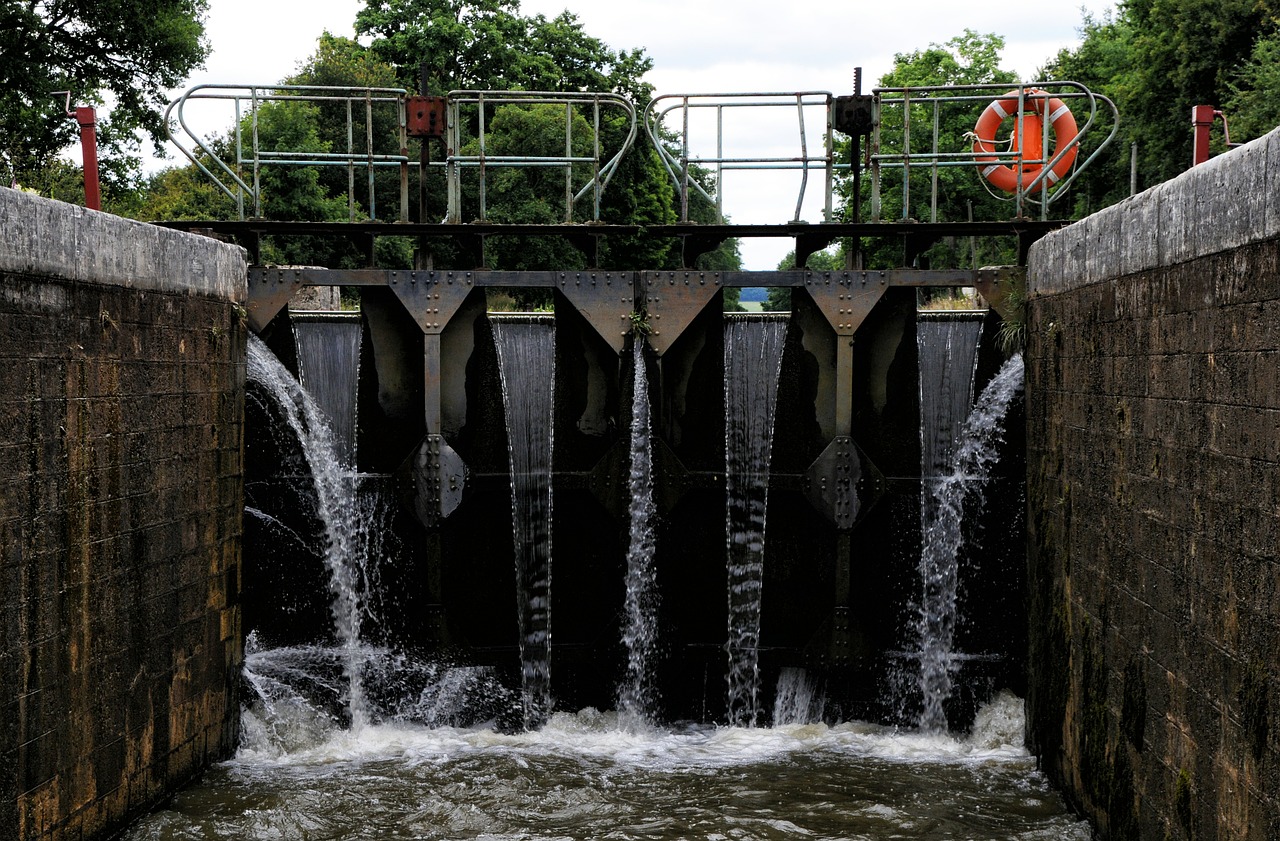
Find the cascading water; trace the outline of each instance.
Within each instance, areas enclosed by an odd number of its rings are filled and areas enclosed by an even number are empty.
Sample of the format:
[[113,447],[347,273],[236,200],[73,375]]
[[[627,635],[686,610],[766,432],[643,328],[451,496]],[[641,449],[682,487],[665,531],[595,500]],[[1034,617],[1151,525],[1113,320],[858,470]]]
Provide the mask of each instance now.
[[728,587],[728,674],[727,711],[730,724],[755,727],[759,713],[759,668],[758,663],[768,482],[778,382],[787,323],[785,318],[725,317],[724,334],[726,461],[726,524]]
[[943,705],[951,694],[957,658],[952,649],[956,627],[959,556],[962,545],[967,496],[981,492],[1003,439],[1003,422],[1011,404],[1023,385],[1023,363],[1019,354],[1008,360],[985,390],[957,433],[947,472],[928,483],[928,521],[922,523],[922,547],[919,567],[922,583],[921,598],[914,627],[919,645],[919,688],[923,702],[918,723],[923,730],[944,730],[948,724]]
[[300,381],[303,388],[312,398],[329,421],[338,456],[345,465],[355,464],[357,417],[356,405],[362,325],[357,315],[305,313],[293,317]]
[[527,730],[543,725],[552,709],[549,662],[552,523],[551,467],[553,447],[554,369],[555,341],[553,318],[519,316],[515,317],[491,317],[498,357],[507,429],[512,497],[512,521],[517,583],[517,608],[522,668],[522,698],[524,723]]
[[637,336],[633,344],[634,381],[631,427],[629,486],[630,496],[630,539],[627,557],[624,642],[627,652],[626,674],[619,691],[619,712],[629,723],[642,724],[649,722],[657,699],[652,681],[653,654],[657,639],[656,621],[658,600],[653,559],[655,546],[654,525],[656,510],[653,496],[650,409],[643,340]]
[[361,667],[364,657],[360,645],[362,611],[361,594],[366,572],[366,549],[365,508],[357,497],[356,478],[338,455],[328,421],[310,396],[257,336],[250,335],[248,340],[246,374],[248,379],[263,388],[283,414],[285,421],[296,436],[307,464],[315,492],[316,512],[324,531],[323,560],[329,576],[329,588],[332,596],[331,611],[344,679],[345,706],[355,730],[367,722],[361,682]]
[[786,667],[780,670],[777,684],[773,717],[774,727],[790,725],[804,725],[822,720],[825,706],[825,699],[804,668]]

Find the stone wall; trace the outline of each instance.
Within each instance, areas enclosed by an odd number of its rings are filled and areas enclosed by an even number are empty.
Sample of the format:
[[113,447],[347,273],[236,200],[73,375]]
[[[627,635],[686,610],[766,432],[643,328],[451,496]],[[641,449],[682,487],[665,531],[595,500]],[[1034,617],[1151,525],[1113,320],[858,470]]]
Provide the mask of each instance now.
[[1029,739],[1045,770],[1063,786],[1068,796],[1109,838],[1280,839],[1280,832],[1280,400],[1280,133],[1274,133],[1046,238],[1032,248],[1029,265],[1028,440],[1031,615]]
[[239,667],[242,659],[238,606],[240,566],[245,266],[241,249],[0,188],[0,839],[90,839],[108,836],[232,750],[237,735]]

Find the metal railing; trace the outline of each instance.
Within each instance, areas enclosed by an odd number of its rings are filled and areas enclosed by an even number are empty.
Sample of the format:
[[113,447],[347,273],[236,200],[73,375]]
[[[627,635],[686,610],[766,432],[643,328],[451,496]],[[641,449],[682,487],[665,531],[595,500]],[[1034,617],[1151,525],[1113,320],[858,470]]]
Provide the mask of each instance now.
[[[1039,203],[1041,218],[1047,218],[1048,208],[1115,137],[1119,127],[1118,112],[1113,102],[1074,81],[1020,84],[931,86],[910,88],[875,88],[873,130],[868,158],[871,172],[871,217],[878,222],[881,218],[884,169],[901,169],[902,219],[910,218],[912,169],[925,168],[930,174],[930,221],[936,223],[940,169],[951,167],[983,168],[994,165],[1012,167],[1017,188],[1009,198],[1015,205],[1014,218],[1023,218],[1027,203]],[[1014,134],[1020,138],[1037,101],[1041,112],[1048,113],[1047,101],[1056,98],[1085,112],[1085,120],[1072,139],[1049,152],[1052,120],[1041,120],[1040,156],[1025,156],[1021,147],[1008,141],[1008,149],[974,151],[974,132],[946,139],[955,146],[943,148],[942,122],[961,111],[976,122],[976,114],[994,100],[1016,98]],[[1082,162],[1077,158],[1070,172],[1055,184],[1050,176],[1056,166],[1070,155],[1078,154],[1081,142],[1109,116],[1110,132]],[[912,135],[913,122],[918,123],[920,111],[924,111],[929,142],[924,151],[914,151]],[[894,151],[886,151],[886,114],[899,113],[895,121]]]
[[[239,218],[244,219],[248,202],[255,218],[263,216],[262,169],[268,166],[311,166],[346,167],[348,175],[348,210],[351,221],[356,220],[356,172],[361,169],[368,185],[365,205],[370,219],[378,219],[374,174],[378,168],[393,167],[399,170],[399,219],[408,220],[408,174],[411,163],[407,155],[405,90],[397,88],[366,88],[286,85],[252,86],[206,84],[192,87],[170,104],[164,116],[170,139],[194,165],[214,182],[221,192],[236,202]],[[259,120],[264,104],[287,102],[340,105],[345,113],[345,149],[264,149],[260,139]],[[230,103],[234,118],[229,161],[220,156],[215,144],[205,140],[190,127],[189,105],[209,102]],[[375,115],[389,110],[386,120],[394,119],[398,138],[397,152],[375,152],[378,139],[374,131]],[[194,148],[189,148],[175,135],[172,127],[175,120]],[[357,147],[356,127],[362,121],[363,149]]]
[[[563,223],[573,222],[579,202],[590,196],[589,220],[600,221],[602,195],[622,159],[632,146],[637,133],[635,108],[624,96],[607,93],[572,93],[525,91],[451,91],[447,98],[446,159],[438,164],[446,168],[448,194],[447,222],[463,222],[463,175],[472,169],[476,172],[479,221],[488,220],[488,182],[490,168],[529,167],[562,168],[564,176]],[[499,109],[510,106],[525,107],[551,106],[564,109],[564,146],[562,154],[517,154],[491,151],[493,120],[498,117]],[[626,134],[619,147],[606,158],[601,137],[609,110],[617,112],[626,120]],[[589,155],[575,152],[575,141],[584,139],[580,128],[575,137],[575,120],[577,116],[590,117],[588,141],[591,147]],[[584,183],[575,187],[575,172],[580,180],[583,169],[589,174]]]
[[[902,219],[912,218],[913,175],[928,171],[929,221],[937,222],[941,170],[954,167],[1011,167],[1017,175],[1013,219],[1025,218],[1027,204],[1039,204],[1041,217],[1118,133],[1118,116],[1114,103],[1073,81],[1026,84],[944,86],[875,89],[866,163],[870,173],[871,221],[880,221],[887,174],[901,172]],[[407,92],[401,88],[208,85],[193,86],[170,105],[165,115],[174,145],[236,205],[240,218],[263,216],[263,168],[275,166],[346,167],[348,215],[353,222],[361,212],[378,219],[374,172],[384,168],[399,169],[399,221],[409,221],[409,171],[421,165],[408,157]],[[623,96],[609,93],[459,90],[445,96],[444,159],[430,164],[445,170],[448,197],[445,222],[462,223],[467,212],[489,220],[492,170],[508,168],[559,168],[564,172],[562,222],[600,221],[602,196],[636,138],[636,107]],[[792,222],[800,222],[812,171],[823,179],[822,222],[832,222],[837,173],[852,165],[836,161],[833,124],[835,97],[824,91],[770,93],[666,94],[650,100],[643,112],[645,130],[680,198],[680,222],[690,222],[690,199],[700,195],[724,218],[724,179],[727,172],[747,170],[799,171],[799,185]],[[1016,98],[1015,131],[1022,137],[1026,115],[1044,107],[1049,97],[1065,101],[1083,121],[1073,138],[1050,151],[1052,119],[1038,121],[1043,135],[1036,158],[1011,143],[1007,149],[975,151],[972,132],[958,133],[954,127],[969,126],[992,100]],[[265,149],[258,125],[265,106],[286,101],[338,107],[345,120],[345,145],[338,149]],[[494,120],[506,108],[555,108],[563,113],[563,146],[552,151],[512,152],[508,141],[495,139]],[[796,133],[782,149],[728,150],[725,115],[744,109],[760,114],[792,111]],[[189,126],[189,111],[194,103],[229,103],[234,128],[222,143],[204,140]],[[1053,184],[1049,174],[1091,134],[1107,127],[1111,129],[1086,157],[1080,153],[1070,171]],[[357,172],[363,176],[367,193],[357,205]],[[173,132],[173,122],[185,133],[185,144]],[[376,136],[375,121],[383,124],[382,136]]]
[[[832,137],[832,93],[824,91],[800,92],[696,94],[669,94],[656,97],[646,106],[644,123],[650,139],[675,186],[681,202],[680,221],[689,222],[690,195],[699,194],[714,206],[719,218],[723,219],[724,172],[736,170],[798,170],[801,174],[793,221],[800,221],[810,171],[815,169],[823,171],[825,195],[823,222],[831,219],[835,164]],[[779,109],[795,109],[799,155],[770,156],[725,154],[725,113],[737,109]],[[695,150],[698,133],[693,124],[694,114],[708,110],[714,114],[714,154],[705,154]],[[806,127],[806,109],[814,110],[821,108],[824,121],[820,154],[810,154]],[[698,180],[699,171],[713,175],[714,195]],[[673,128],[667,121],[673,115],[679,115],[679,128]]]

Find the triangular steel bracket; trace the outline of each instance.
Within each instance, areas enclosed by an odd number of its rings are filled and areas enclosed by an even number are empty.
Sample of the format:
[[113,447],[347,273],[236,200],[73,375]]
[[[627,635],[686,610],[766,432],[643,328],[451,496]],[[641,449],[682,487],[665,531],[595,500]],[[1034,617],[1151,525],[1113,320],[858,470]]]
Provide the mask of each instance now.
[[805,280],[805,288],[837,334],[841,336],[852,336],[884,294],[889,285],[886,271],[852,271],[810,272]]
[[614,351],[619,354],[623,351],[626,337],[631,328],[631,315],[635,308],[634,294],[635,274],[631,272],[613,272],[584,271],[558,273],[557,287],[574,307]]
[[687,271],[670,271],[644,272],[640,276],[644,296],[643,307],[649,330],[648,341],[651,348],[660,356],[668,350],[685,330],[710,302],[721,288],[719,272]]
[[305,268],[253,267],[248,270],[248,285],[247,316],[250,329],[256,334],[261,334],[271,322],[288,304],[304,284],[303,275]]
[[467,296],[475,287],[471,272],[461,271],[427,271],[391,271],[387,273],[387,284],[420,328],[424,334],[440,334],[460,308]]

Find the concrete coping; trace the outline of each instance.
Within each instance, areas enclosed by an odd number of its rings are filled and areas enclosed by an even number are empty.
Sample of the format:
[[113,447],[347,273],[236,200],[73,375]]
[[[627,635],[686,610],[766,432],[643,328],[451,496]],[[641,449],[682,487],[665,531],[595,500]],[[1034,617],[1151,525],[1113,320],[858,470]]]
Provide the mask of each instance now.
[[1052,294],[1157,268],[1164,268],[1256,242],[1280,236],[1280,128],[1191,169],[1182,174],[1046,236],[1031,247],[1028,263],[1028,291],[1031,296]]
[[193,234],[171,230],[0,186],[0,272],[4,272],[207,297],[244,304],[247,300],[247,257],[244,248]]

